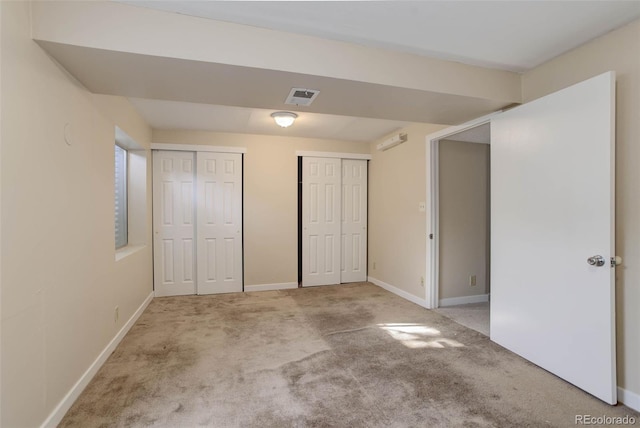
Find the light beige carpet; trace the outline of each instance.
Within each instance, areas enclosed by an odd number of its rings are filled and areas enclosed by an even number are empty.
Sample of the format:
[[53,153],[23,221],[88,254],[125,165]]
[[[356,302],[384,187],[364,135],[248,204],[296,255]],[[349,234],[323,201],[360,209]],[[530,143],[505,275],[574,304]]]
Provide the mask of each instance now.
[[452,306],[445,307],[441,307],[435,310],[439,314],[443,315],[464,326],[477,331],[487,336],[490,336],[490,302],[483,302],[481,303],[476,303]]
[[280,291],[222,295],[157,298],[151,304],[64,418],[62,427],[199,427],[514,427],[573,426],[577,414],[639,417],[637,413],[623,406],[611,407],[489,341],[488,337],[402,299],[374,285],[366,283]]

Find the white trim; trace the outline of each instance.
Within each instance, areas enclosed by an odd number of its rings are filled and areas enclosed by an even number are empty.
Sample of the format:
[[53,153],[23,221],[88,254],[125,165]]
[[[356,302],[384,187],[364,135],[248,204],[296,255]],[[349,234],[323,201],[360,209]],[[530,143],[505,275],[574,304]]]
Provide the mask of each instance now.
[[124,247],[120,248],[115,251],[115,262],[119,261],[136,253],[146,248],[146,244],[140,244],[136,245],[128,245]]
[[151,292],[140,306],[116,335],[109,343],[74,385],[42,424],[41,427],[56,427],[70,408],[102,366],[144,311],[154,297],[153,292]]
[[449,306],[469,304],[475,303],[488,302],[489,300],[489,294],[480,294],[482,295],[462,296],[464,297],[446,298],[439,300],[439,307],[444,307]]
[[182,151],[186,151],[228,153],[247,153],[247,147],[235,147],[221,146],[199,145],[201,144],[193,145],[174,144],[160,143],[151,143],[151,150],[163,150]]
[[[426,254],[426,263],[429,268],[425,290],[425,300],[429,309],[434,309],[438,307],[439,293],[438,289],[439,277],[439,206],[439,166],[438,157],[440,140],[455,134],[489,123],[491,119],[503,111],[498,111],[458,125],[449,127],[425,136],[426,151],[426,185],[427,193],[426,197],[427,211],[426,225],[427,231]],[[433,234],[434,239],[429,239],[429,234]]]
[[476,127],[490,122],[490,119],[503,112],[501,110],[489,114],[472,120],[459,125],[451,126],[440,130],[434,133],[427,135],[426,138],[427,143],[433,140],[437,140],[444,139],[450,136]]
[[[427,188],[429,193],[426,198],[430,225],[427,225],[428,234],[427,235],[427,252],[429,271],[427,286],[425,287],[426,297],[428,308],[433,309],[438,308],[439,290],[438,286],[433,287],[430,285],[439,283],[439,232],[439,190],[439,143],[434,140],[427,148],[427,184]],[[434,235],[431,239],[429,235]]]
[[310,151],[296,151],[296,156],[309,157],[316,157],[333,158],[348,159],[371,160],[372,156],[371,154],[351,153],[324,152]]
[[244,285],[244,291],[246,292],[267,291],[287,289],[293,289],[298,288],[298,282],[290,282],[288,283],[261,284],[255,285]]
[[135,151],[144,150],[144,148],[131,137],[127,133],[117,126],[115,128],[115,141],[118,145],[127,150],[131,150]]
[[416,296],[398,288],[394,286],[369,276],[368,278],[368,282],[372,283],[386,290],[422,307],[427,308],[426,301]]
[[617,387],[618,402],[623,404],[628,407],[636,411],[640,412],[640,394],[635,393],[620,387]]

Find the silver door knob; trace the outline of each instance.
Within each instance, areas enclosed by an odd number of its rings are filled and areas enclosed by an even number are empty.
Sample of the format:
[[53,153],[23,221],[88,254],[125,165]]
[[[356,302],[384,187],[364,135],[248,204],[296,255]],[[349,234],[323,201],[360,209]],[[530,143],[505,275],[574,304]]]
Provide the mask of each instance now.
[[587,259],[587,263],[592,266],[603,266],[605,263],[605,258],[599,255],[597,255],[595,256],[590,257]]

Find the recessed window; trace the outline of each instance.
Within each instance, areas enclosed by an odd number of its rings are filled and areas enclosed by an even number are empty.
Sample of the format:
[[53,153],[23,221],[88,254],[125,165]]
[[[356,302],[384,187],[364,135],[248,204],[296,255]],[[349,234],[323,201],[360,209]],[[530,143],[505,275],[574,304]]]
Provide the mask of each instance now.
[[127,201],[127,160],[128,154],[126,150],[116,144],[115,147],[115,248],[117,249],[128,245],[128,224]]
[[150,152],[138,143],[125,132],[116,125],[115,130],[115,172],[114,191],[115,199],[114,203],[115,225],[114,229],[115,235],[115,260],[119,261],[136,253],[147,245],[151,232],[149,223],[151,219],[150,210],[151,202],[147,190],[150,186],[150,179],[147,175],[147,158]]

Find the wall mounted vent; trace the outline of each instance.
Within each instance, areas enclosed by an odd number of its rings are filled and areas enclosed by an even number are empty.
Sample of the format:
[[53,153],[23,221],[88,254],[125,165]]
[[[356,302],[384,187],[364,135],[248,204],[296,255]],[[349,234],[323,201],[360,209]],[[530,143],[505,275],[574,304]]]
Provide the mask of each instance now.
[[289,105],[304,106],[309,106],[315,99],[319,93],[319,90],[299,88],[292,88],[286,100],[285,99],[285,104]]
[[406,133],[400,133],[395,135],[383,142],[378,144],[376,147],[378,151],[384,151],[403,143],[407,141],[408,138]]

